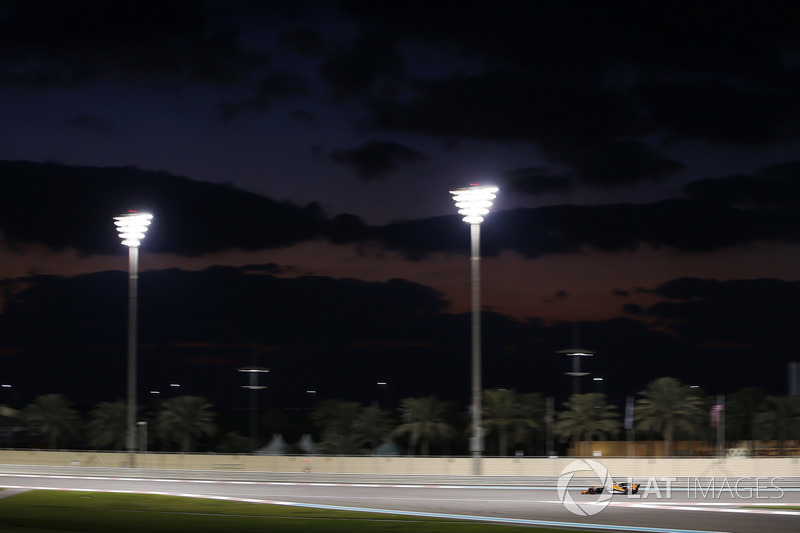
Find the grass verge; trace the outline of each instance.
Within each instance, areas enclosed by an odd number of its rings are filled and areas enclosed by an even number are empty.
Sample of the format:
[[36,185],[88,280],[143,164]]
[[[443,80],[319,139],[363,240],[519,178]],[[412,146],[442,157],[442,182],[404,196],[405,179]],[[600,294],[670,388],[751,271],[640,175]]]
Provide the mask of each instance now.
[[3,533],[131,533],[224,532],[317,533],[369,533],[373,532],[416,533],[511,533],[518,531],[554,532],[562,530],[408,516],[340,511],[170,496],[106,493],[88,493],[64,491],[36,490],[22,493],[0,500],[0,522]]

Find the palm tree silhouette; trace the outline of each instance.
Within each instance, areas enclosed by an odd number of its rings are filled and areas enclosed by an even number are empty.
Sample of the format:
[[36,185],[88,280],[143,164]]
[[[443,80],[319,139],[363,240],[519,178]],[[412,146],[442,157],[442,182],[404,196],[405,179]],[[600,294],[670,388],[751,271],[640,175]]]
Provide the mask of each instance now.
[[452,437],[455,433],[453,427],[445,421],[444,416],[448,405],[434,396],[425,396],[427,397],[407,398],[401,401],[401,408],[404,422],[394,430],[394,434],[398,436],[409,435],[409,447],[412,451],[419,444],[420,455],[429,455],[429,449],[430,443],[444,440]]
[[676,432],[681,431],[691,434],[698,430],[698,425],[703,416],[702,398],[693,392],[691,388],[680,383],[677,379],[669,377],[662,377],[651,382],[644,390],[639,393],[643,398],[637,400],[635,412],[636,426],[638,430],[656,432],[662,436],[664,444],[664,452],[666,456],[672,456],[672,446]]
[[608,403],[605,395],[601,393],[573,394],[568,401],[564,403],[565,410],[558,413],[555,429],[556,434],[563,440],[586,441],[588,446],[587,450],[591,450],[591,443],[597,438],[608,438],[618,433],[621,429],[620,416],[615,407]]
[[101,402],[90,412],[90,420],[88,424],[89,442],[91,446],[98,448],[112,448],[116,450],[123,450],[125,443],[125,439],[127,432],[127,404],[122,401],[117,401],[113,402]]
[[79,421],[79,413],[72,408],[72,402],[61,394],[44,394],[36,397],[33,403],[25,407],[23,411],[23,418],[29,428],[36,429],[45,436],[51,449],[56,449],[63,438],[70,437],[77,432]]
[[358,440],[353,429],[354,424],[361,411],[361,407],[358,403],[334,399],[323,400],[313,413],[314,423],[322,429],[322,438],[318,445],[320,452],[331,454],[351,454],[358,453],[360,449]]
[[182,452],[189,452],[194,450],[197,438],[204,436],[212,436],[216,430],[214,423],[214,414],[211,410],[212,406],[205,398],[189,395],[170,398],[162,403],[156,419],[156,432],[163,443],[177,443]]
[[739,390],[727,397],[725,408],[725,426],[729,436],[733,439],[744,440],[748,442],[748,450],[752,451],[753,441],[757,440],[757,422],[759,413],[763,411],[767,393],[762,389],[754,387],[748,387]]
[[784,456],[786,447],[786,440],[800,438],[800,401],[797,397],[785,396],[768,396],[763,405],[763,410],[757,417],[757,427],[770,439],[779,440],[779,454]]
[[389,416],[388,412],[376,405],[363,407],[353,423],[353,431],[357,440],[364,451],[370,452],[382,444],[392,432],[393,421]]
[[539,427],[539,422],[534,413],[531,404],[526,402],[529,398],[507,389],[490,389],[484,391],[483,402],[483,420],[487,433],[498,433],[498,453],[502,456],[507,455],[510,439],[513,444],[524,441],[531,431]]

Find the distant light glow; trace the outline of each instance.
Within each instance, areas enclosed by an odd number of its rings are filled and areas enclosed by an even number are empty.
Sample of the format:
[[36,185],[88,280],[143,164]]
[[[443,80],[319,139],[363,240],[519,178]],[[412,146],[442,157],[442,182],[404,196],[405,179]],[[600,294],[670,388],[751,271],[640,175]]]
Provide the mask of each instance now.
[[3,388],[11,388],[13,387],[9,384],[4,384],[0,385]]
[[171,387],[180,387],[180,384],[175,383],[171,383],[170,386]]
[[601,377],[595,377],[594,376],[593,381],[603,381],[603,378]]
[[499,189],[493,186],[478,186],[472,183],[470,187],[458,189],[449,192],[452,194],[459,214],[464,215],[462,220],[470,224],[480,224],[484,220],[483,216],[489,213],[489,209],[492,205],[492,200],[496,198],[496,193]]
[[139,213],[134,211],[114,218],[116,226],[123,245],[130,247],[138,247],[144,237],[154,215],[147,213]]

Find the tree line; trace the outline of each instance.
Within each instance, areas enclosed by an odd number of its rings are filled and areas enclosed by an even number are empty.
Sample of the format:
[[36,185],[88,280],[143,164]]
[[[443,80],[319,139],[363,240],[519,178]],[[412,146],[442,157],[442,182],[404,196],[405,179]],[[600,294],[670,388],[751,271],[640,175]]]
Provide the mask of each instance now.
[[[788,396],[775,396],[756,388],[744,388],[723,397],[710,396],[671,377],[662,377],[651,382],[623,407],[616,405],[601,393],[574,394],[557,409],[548,408],[548,400],[538,393],[521,393],[506,389],[490,389],[483,392],[482,424],[486,438],[487,455],[507,456],[517,450],[527,450],[529,456],[550,453],[551,442],[562,446],[582,442],[584,452],[590,450],[592,441],[627,438],[663,440],[665,455],[671,455],[676,439],[714,441],[717,430],[714,423],[723,424],[727,442],[765,440],[777,441],[780,455],[785,454],[788,442],[800,438],[800,399]],[[305,415],[304,430],[314,434],[318,454],[373,454],[378,447],[390,441],[400,443],[409,454],[428,455],[432,454],[455,455],[465,454],[465,444],[471,430],[469,414],[457,405],[433,396],[402,399],[397,410],[333,399],[323,401]],[[98,403],[84,418],[61,394],[44,394],[19,411],[0,405],[0,414],[6,426],[17,424],[30,435],[38,435],[52,450],[78,442],[89,449],[124,450],[127,428],[127,410],[124,401]],[[254,451],[250,440],[217,415],[208,400],[197,396],[179,396],[164,401],[154,410],[141,416],[147,424],[147,448],[161,451],[214,451],[224,453],[245,453]],[[262,421],[276,433],[287,427],[287,423],[266,415]]]

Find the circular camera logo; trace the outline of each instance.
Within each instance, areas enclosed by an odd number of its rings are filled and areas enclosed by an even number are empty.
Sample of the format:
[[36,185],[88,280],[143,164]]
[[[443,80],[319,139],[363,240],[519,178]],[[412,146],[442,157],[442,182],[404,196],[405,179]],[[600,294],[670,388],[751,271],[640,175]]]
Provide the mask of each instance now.
[[[613,484],[613,480],[607,469],[599,462],[589,459],[580,459],[572,462],[563,469],[558,479],[557,488],[559,499],[566,509],[577,515],[584,516],[594,515],[605,509],[609,504],[613,494],[609,489]],[[606,488],[598,496],[597,501],[576,503],[569,492],[569,484],[575,472],[592,471],[601,480],[597,485]]]

